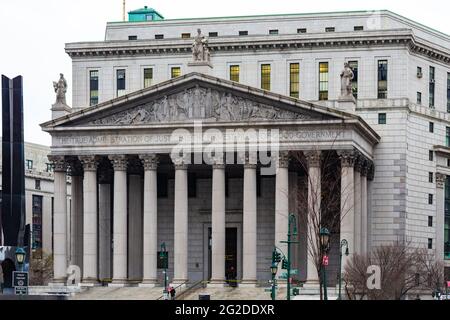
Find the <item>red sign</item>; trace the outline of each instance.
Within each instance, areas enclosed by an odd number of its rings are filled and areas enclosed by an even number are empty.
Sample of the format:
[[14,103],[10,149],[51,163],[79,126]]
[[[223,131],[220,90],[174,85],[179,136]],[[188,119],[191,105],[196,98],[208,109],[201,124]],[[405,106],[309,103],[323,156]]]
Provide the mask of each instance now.
[[450,281],[447,281],[447,287],[450,288]]
[[329,257],[327,256],[323,256],[323,260],[322,263],[324,266],[328,266],[329,264]]

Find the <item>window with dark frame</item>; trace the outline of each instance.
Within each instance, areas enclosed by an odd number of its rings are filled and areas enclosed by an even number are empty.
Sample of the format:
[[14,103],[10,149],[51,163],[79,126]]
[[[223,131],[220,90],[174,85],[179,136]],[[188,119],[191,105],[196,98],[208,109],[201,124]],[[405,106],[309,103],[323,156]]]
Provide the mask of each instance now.
[[434,198],[433,194],[429,194],[428,197],[428,203],[429,205],[433,205],[433,196]]
[[152,85],[153,75],[153,68],[145,68],[144,71],[144,88],[147,88],[151,86]]
[[434,173],[433,172],[429,172],[429,183],[433,183],[434,179]]
[[329,71],[328,62],[320,62],[319,65],[319,100],[323,101],[324,100],[328,100],[328,95],[329,75]]
[[279,30],[277,29],[271,29],[273,30],[269,30],[269,34],[272,35],[278,35],[279,34]]
[[429,161],[434,161],[434,151],[430,150],[429,153]]
[[99,101],[99,71],[97,70],[91,70],[89,74],[90,78],[90,106],[98,105]]
[[446,147],[450,147],[450,127],[446,127]]
[[387,122],[387,114],[385,113],[379,113],[378,116],[378,124],[383,125],[385,125]]
[[386,60],[379,60],[378,63],[378,99],[387,99],[388,83],[387,85],[388,77],[388,61]]
[[429,238],[428,241],[428,249],[431,249],[429,250],[433,249],[433,239]]
[[187,39],[191,38],[191,34],[189,33],[182,33],[181,36],[182,39]]
[[430,216],[428,218],[428,227],[433,227],[433,218],[434,217]]
[[173,79],[178,77],[181,76],[181,67],[172,67],[171,70],[171,78]]
[[240,66],[238,65],[230,65],[230,80],[235,82],[239,82],[240,80]]
[[429,74],[429,106],[430,108],[434,108],[435,104],[435,68],[431,66],[430,65]]
[[137,36],[135,35],[130,35],[129,37],[128,35],[128,40],[132,41],[137,40]]
[[248,31],[239,31],[239,36],[248,36]]
[[33,160],[26,160],[26,169],[31,170],[33,169]]
[[298,28],[297,31],[297,33],[302,34],[303,33],[307,33],[307,28]]
[[326,27],[325,30],[325,32],[335,32],[335,27]]
[[41,180],[37,179],[35,179],[35,189],[37,190],[41,190]]
[[155,39],[164,39],[164,35],[162,34],[156,34],[155,37]]
[[352,81],[352,92],[355,99],[358,99],[358,61],[349,61],[349,66],[352,70],[354,75],[354,77]]
[[354,26],[354,31],[363,31],[364,29],[364,27],[362,26]]
[[300,80],[300,67],[299,63],[290,63],[290,96],[295,98],[299,98]]
[[117,69],[116,72],[116,96],[118,97],[123,96],[126,92],[126,70],[124,69]]
[[218,37],[218,32],[209,32],[209,37]]
[[271,65],[269,64],[261,64],[261,89],[269,91],[271,90]]
[[53,172],[54,166],[52,163],[46,163],[46,172]]
[[430,133],[434,133],[434,123],[433,122],[429,122],[429,131]]
[[422,103],[422,94],[421,92],[417,92],[417,104],[421,105]]

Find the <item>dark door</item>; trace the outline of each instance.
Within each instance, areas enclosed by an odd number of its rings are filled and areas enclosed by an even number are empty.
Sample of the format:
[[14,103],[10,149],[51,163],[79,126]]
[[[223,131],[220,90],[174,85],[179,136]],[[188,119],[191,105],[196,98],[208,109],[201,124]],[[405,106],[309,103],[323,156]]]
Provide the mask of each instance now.
[[13,286],[13,273],[15,270],[15,266],[13,261],[9,259],[5,259],[1,264],[1,265],[3,272],[4,284],[4,288],[12,288]]
[[[237,228],[226,228],[226,240],[225,250],[226,248],[225,257],[225,275],[228,282],[233,285],[237,283],[235,281],[237,277]],[[212,229],[208,227],[208,280],[211,280],[212,270]]]

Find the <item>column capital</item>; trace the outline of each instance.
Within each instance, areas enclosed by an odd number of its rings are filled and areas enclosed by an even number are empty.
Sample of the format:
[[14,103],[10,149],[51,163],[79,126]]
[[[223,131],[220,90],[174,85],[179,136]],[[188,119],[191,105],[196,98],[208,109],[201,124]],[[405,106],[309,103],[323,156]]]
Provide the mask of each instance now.
[[88,156],[79,156],[79,158],[83,166],[84,171],[96,171],[98,166],[98,160],[96,156],[90,155]]
[[307,161],[308,168],[309,167],[320,167],[321,161],[321,151],[316,150],[314,151],[307,151],[303,152],[304,155]]
[[126,155],[112,155],[107,158],[112,162],[112,164],[115,172],[116,171],[126,171],[127,169],[127,163],[128,163]]
[[49,155],[48,158],[53,164],[54,166],[54,172],[61,172],[65,173],[67,170],[67,161],[66,161],[64,156],[59,156]]
[[341,163],[342,167],[354,167],[357,156],[355,152],[355,150],[339,150],[337,153],[340,159],[341,159]]
[[245,157],[243,160],[244,164],[244,168],[255,169],[257,168],[258,158],[257,153],[255,152],[247,152],[245,153]]
[[355,169],[356,171],[361,173],[362,175],[363,167],[364,167],[366,162],[366,158],[361,152],[357,151],[355,151],[355,158],[356,156],[355,163]]
[[144,155],[139,155],[139,157],[141,161],[145,171],[156,170],[159,163],[159,159],[157,155],[155,154],[142,154]]
[[189,164],[187,160],[183,157],[177,157],[176,159],[172,159],[172,161],[174,165],[176,170],[187,170],[188,168],[188,164]]
[[280,168],[288,168],[290,159],[289,151],[280,151],[278,155],[275,159],[277,163],[277,167]]
[[224,169],[225,167],[225,162],[223,154],[221,155],[220,155],[212,157],[212,167],[215,169]]
[[436,173],[436,187],[442,189],[445,187],[445,183],[447,176],[444,174],[440,173]]

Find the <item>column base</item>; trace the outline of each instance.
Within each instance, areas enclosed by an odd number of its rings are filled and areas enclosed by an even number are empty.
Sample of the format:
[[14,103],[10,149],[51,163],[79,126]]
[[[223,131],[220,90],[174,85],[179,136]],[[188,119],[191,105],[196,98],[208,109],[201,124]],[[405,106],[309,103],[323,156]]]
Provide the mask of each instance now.
[[211,281],[207,284],[207,288],[224,288],[226,284],[225,281],[226,280],[209,280]]
[[153,280],[143,280],[140,284],[139,282],[138,287],[143,288],[151,288],[158,287],[159,285],[158,281],[155,279],[151,279]]
[[97,287],[101,286],[101,284],[97,282],[88,281],[84,281],[84,280],[80,283],[80,287]]
[[241,280],[243,281],[239,283],[239,287],[242,288],[256,288],[257,286],[257,281],[255,280]]
[[66,287],[66,280],[56,279],[55,278],[52,282],[48,283],[48,287]]
[[124,279],[113,279],[113,281],[107,285],[109,286],[107,287],[112,287],[119,288],[128,287],[129,285],[128,280]]

